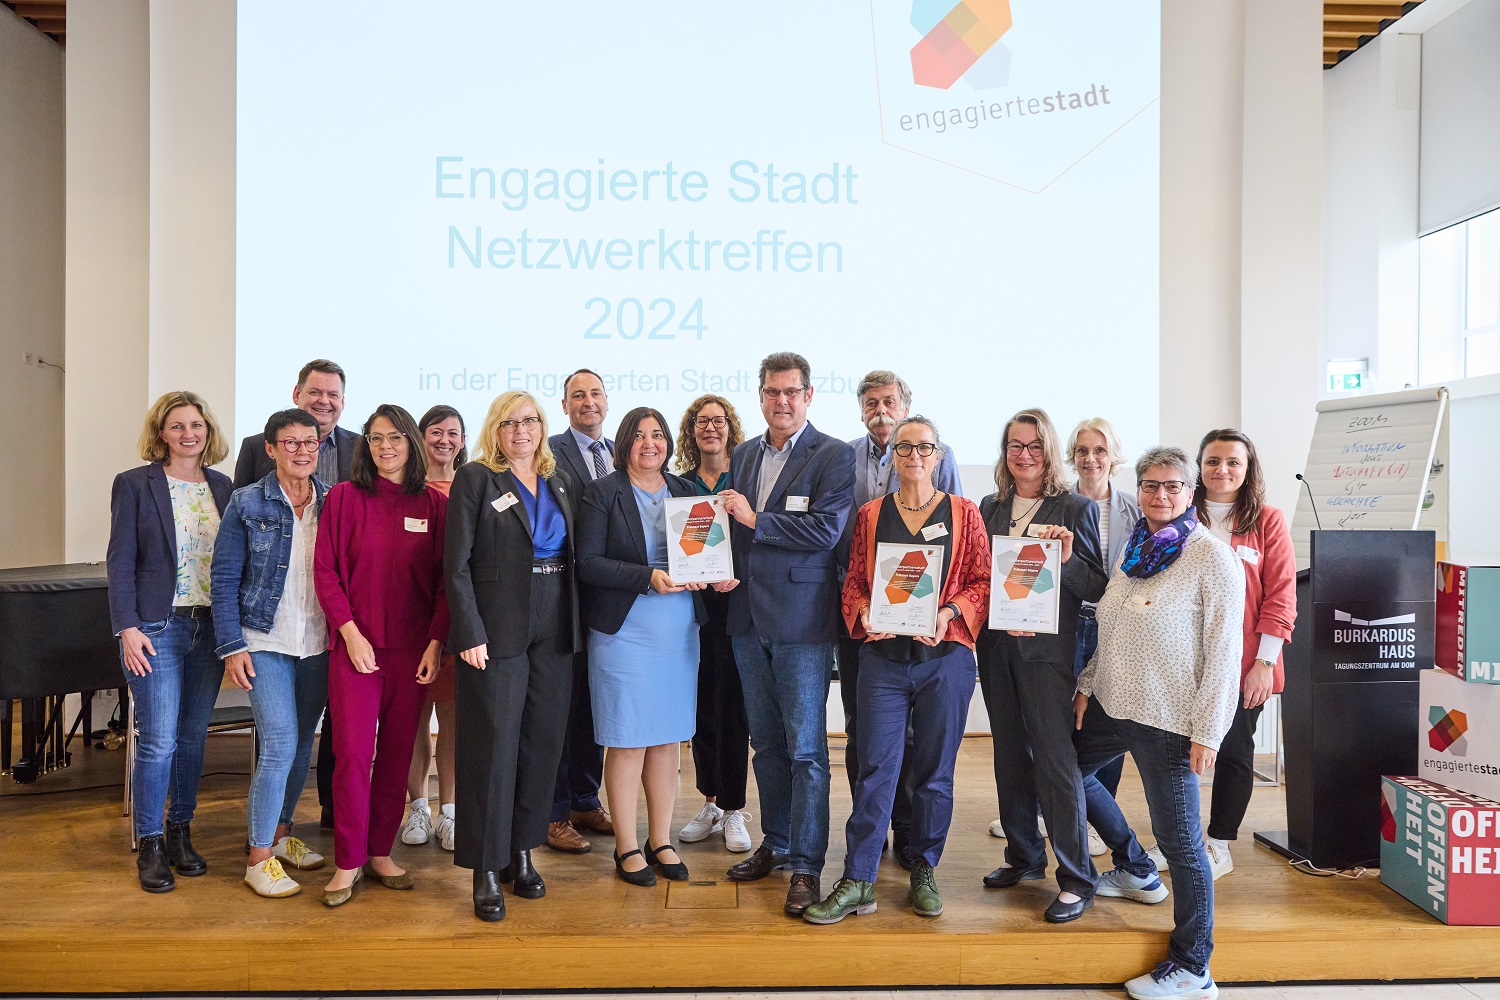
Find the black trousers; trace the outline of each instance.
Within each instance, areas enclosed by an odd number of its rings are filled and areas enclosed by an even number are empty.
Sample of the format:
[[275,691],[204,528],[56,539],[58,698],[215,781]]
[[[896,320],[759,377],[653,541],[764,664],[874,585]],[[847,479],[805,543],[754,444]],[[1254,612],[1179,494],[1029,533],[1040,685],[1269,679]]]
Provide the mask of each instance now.
[[[844,709],[846,738],[845,769],[852,796],[858,778],[860,762],[858,747],[858,683],[860,651],[865,642],[840,634],[836,652],[841,701]],[[913,733],[909,720],[906,732],[906,749],[903,754],[891,812],[890,828],[898,848],[906,845],[912,821],[913,782],[911,761],[917,756],[911,751]]]
[[318,747],[316,772],[319,803],[323,810],[332,815],[334,805],[333,788],[333,779],[335,764],[335,756],[332,731],[331,716],[326,707],[321,720],[320,735]]
[[536,849],[545,841],[552,796],[569,708],[573,680],[565,586],[562,575],[532,575],[530,644],[522,655],[491,658],[482,671],[459,660],[456,664],[456,811],[454,863],[460,867],[492,872],[509,866],[511,851]]
[[1074,720],[1072,701],[1075,690],[1074,664],[1023,660],[1015,637],[1003,634],[982,644],[978,656],[979,678],[991,726],[1000,817],[1007,838],[1005,861],[1024,870],[1046,866],[1046,845],[1036,822],[1039,804],[1058,864],[1056,876],[1060,889],[1085,897],[1093,896],[1098,876],[1087,849],[1086,809],[1082,778],[1073,742]]
[[1222,742],[1217,756],[1212,790],[1210,820],[1205,834],[1212,839],[1228,841],[1235,840],[1249,803],[1254,786],[1254,733],[1265,704],[1245,710],[1242,700],[1237,706],[1231,727]]
[[749,762],[749,732],[742,687],[730,637],[726,632],[728,596],[709,589],[702,592],[709,619],[700,629],[700,660],[698,678],[696,730],[692,743],[697,788],[705,797],[714,797],[719,807],[727,811],[745,808]]

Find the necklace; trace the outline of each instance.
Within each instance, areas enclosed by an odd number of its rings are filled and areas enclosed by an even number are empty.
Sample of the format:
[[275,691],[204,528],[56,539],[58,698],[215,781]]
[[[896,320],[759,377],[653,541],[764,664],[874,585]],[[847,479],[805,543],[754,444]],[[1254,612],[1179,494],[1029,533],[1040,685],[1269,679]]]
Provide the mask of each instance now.
[[916,507],[912,507],[904,503],[901,498],[899,492],[894,494],[897,504],[905,510],[913,512],[919,512],[929,507],[940,493],[935,488],[928,500]]
[[1010,521],[1010,527],[1013,528],[1017,527],[1019,520],[1023,517],[1031,517],[1046,497],[1039,497],[1034,502],[1030,508],[1018,517],[1013,517]]

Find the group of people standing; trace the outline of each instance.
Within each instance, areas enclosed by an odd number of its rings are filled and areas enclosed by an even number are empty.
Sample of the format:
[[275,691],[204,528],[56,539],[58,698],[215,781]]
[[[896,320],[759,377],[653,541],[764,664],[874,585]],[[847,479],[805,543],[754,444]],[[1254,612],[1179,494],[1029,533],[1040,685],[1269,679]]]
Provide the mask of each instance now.
[[[391,847],[436,839],[472,872],[475,916],[503,920],[505,889],[534,900],[547,891],[532,850],[590,851],[584,832],[613,835],[616,875],[635,886],[689,877],[671,839],[681,741],[691,739],[702,806],[678,837],[690,843],[721,832],[729,849],[750,855],[726,873],[743,882],[790,870],[785,912],[822,925],[876,909],[875,884],[890,830],[917,915],[943,912],[936,874],[952,817],[955,762],[977,676],[990,717],[1005,859],[983,882],[997,890],[1044,877],[1050,837],[1059,891],[1043,916],[1053,923],[1078,919],[1100,894],[1157,904],[1169,895],[1157,873],[1171,866],[1177,919],[1165,963],[1126,985],[1135,997],[1202,995],[1211,985],[1213,880],[1223,874],[1252,787],[1253,733],[1264,699],[1281,687],[1280,649],[1294,626],[1290,540],[1282,514],[1266,505],[1255,446],[1237,430],[1210,431],[1194,458],[1177,448],[1151,448],[1134,465],[1138,499],[1112,484],[1125,459],[1107,420],[1085,420],[1064,443],[1043,410],[1021,410],[1005,424],[992,494],[977,504],[963,496],[954,455],[894,372],[872,371],[857,389],[866,436],[845,443],[807,421],[814,393],[807,360],[779,352],[760,363],[758,395],[766,433],[746,441],[734,406],[718,395],[696,399],[676,427],[655,408],[637,407],[606,438],[607,391],[595,372],[575,371],[563,385],[568,428],[550,437],[544,408],[525,391],[495,398],[472,445],[458,411],[436,406],[419,420],[392,403],[375,408],[357,435],[340,429],[345,373],[322,359],[300,371],[292,402],[242,445],[234,483],[213,469],[229,452],[207,403],[189,391],[166,394],[149,410],[139,449],[146,464],[115,479],[109,559],[111,613],[140,728],[134,817],[141,887],[157,893],[207,869],[190,832],[207,722],[224,673],[250,696],[260,747],[249,796],[246,883],[264,897],[300,891],[291,875],[326,863],[291,831],[320,717],[319,793],[336,852],[323,903],[344,905],[362,880],[412,888]],[[1055,635],[987,629],[993,535],[1053,538],[1061,547],[1060,620]],[[913,638],[877,632],[869,619],[876,547],[884,542],[941,546],[943,555],[936,634]],[[730,518],[735,579],[713,584],[674,581],[668,573],[666,499],[718,494]],[[831,778],[824,708],[836,663],[844,705],[852,807],[843,875],[823,892]],[[1158,846],[1144,849],[1113,799],[1127,751],[1141,774]],[[746,820],[747,759],[755,769],[763,839],[753,846]],[[1198,822],[1198,775],[1218,764],[1207,839]],[[428,801],[430,716],[439,717],[437,820]],[[1091,858],[1091,837],[1113,854],[1114,868],[1100,875]],[[635,809],[644,790],[645,840]]]

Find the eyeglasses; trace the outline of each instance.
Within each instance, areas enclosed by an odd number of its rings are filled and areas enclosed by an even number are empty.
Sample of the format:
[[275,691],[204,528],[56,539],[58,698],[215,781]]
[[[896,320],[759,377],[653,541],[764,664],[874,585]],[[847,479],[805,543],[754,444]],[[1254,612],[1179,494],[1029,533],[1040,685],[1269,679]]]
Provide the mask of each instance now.
[[1108,449],[1103,447],[1095,448],[1091,450],[1085,447],[1079,447],[1074,449],[1073,455],[1077,459],[1084,459],[1092,456],[1101,461],[1107,459],[1109,455]]
[[500,430],[508,432],[513,432],[519,429],[525,429],[529,430],[534,428],[541,423],[541,418],[533,415],[514,420],[502,420],[498,425]]
[[762,386],[759,391],[765,400],[773,402],[779,399],[783,399],[790,402],[805,392],[807,387],[803,386],[781,390]]
[[1008,442],[1006,447],[1007,455],[1018,456],[1027,451],[1033,458],[1042,458],[1045,453],[1045,446],[1040,440],[1027,443],[1015,441]]
[[1138,491],[1143,494],[1152,494],[1163,492],[1169,496],[1177,496],[1187,484],[1182,481],[1170,481],[1142,480],[1138,483]]
[[937,445],[930,442],[902,442],[893,446],[892,450],[896,455],[904,458],[910,456],[914,450],[921,457],[930,457],[937,449]]
[[386,443],[396,446],[399,445],[407,440],[406,435],[398,431],[393,431],[387,434],[373,433],[367,434],[366,438],[370,445],[378,447]]
[[303,451],[317,451],[321,442],[316,439],[283,439],[275,442],[290,454]]
[[711,427],[718,429],[724,429],[728,422],[726,417],[722,416],[714,416],[710,417],[698,416],[694,422],[694,426],[699,429],[705,429]]

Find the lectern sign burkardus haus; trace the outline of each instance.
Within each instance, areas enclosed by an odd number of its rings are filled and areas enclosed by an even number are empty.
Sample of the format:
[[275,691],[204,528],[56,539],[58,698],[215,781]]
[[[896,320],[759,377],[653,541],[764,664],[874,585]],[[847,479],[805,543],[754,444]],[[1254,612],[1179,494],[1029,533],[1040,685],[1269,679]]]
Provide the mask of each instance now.
[[1386,602],[1344,608],[1332,603],[1316,605],[1315,669],[1324,675],[1314,680],[1325,681],[1416,679],[1419,671],[1431,666],[1430,660],[1419,659],[1418,651],[1430,651],[1435,630],[1435,611],[1432,603]]

